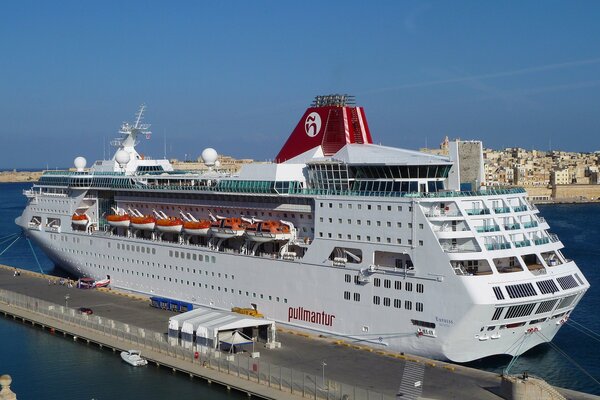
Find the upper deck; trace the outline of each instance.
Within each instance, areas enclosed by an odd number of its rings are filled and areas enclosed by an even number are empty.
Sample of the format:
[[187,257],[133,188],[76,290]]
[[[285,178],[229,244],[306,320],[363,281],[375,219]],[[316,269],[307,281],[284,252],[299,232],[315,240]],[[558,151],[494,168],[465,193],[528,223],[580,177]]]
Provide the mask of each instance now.
[[116,172],[45,171],[40,180],[33,186],[43,188],[84,189],[99,189],[139,191],[192,192],[211,192],[249,194],[296,195],[313,196],[346,196],[385,197],[438,198],[478,197],[518,194],[526,193],[523,188],[491,188],[475,191],[465,191],[443,190],[432,192],[404,191],[387,190],[383,191],[369,190],[343,190],[332,188],[307,188],[300,181],[294,180],[287,181],[275,180],[244,180],[229,176],[224,176],[220,178],[204,176],[200,174],[185,171],[165,173],[149,173],[134,175]]

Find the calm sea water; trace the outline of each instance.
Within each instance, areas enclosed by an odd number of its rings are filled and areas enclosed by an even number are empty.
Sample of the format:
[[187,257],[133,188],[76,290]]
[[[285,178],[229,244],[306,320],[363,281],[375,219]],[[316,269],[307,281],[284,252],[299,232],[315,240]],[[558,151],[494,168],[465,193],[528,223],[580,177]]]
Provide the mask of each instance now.
[[[141,398],[156,399],[176,396],[180,399],[241,399],[241,395],[230,394],[216,386],[209,386],[198,380],[192,381],[180,374],[176,375],[154,367],[129,368],[122,363],[119,357],[110,352],[50,335],[46,332],[4,319],[0,317],[0,373],[10,373],[14,380],[13,388],[20,398],[33,398],[43,393],[45,399],[78,399]],[[600,334],[600,264],[600,204],[574,204],[539,206],[541,213],[566,246],[562,253],[575,260],[592,286],[572,315],[571,319]],[[521,356],[512,368],[510,373],[520,373],[526,370],[545,379],[555,385],[600,395],[600,386],[585,374],[582,369],[600,381],[600,342],[583,334],[568,324],[560,330],[553,343],[558,350],[549,345],[541,345]],[[0,238],[17,231],[14,220],[21,212],[26,202],[21,192],[31,184],[0,184]],[[21,239],[0,257],[0,263],[17,266],[26,269],[39,269],[26,241]],[[497,355],[467,365],[500,373],[507,365],[511,357]],[[44,272],[56,273],[53,264],[36,248],[36,253]],[[0,244],[0,253],[8,245],[9,241]]]

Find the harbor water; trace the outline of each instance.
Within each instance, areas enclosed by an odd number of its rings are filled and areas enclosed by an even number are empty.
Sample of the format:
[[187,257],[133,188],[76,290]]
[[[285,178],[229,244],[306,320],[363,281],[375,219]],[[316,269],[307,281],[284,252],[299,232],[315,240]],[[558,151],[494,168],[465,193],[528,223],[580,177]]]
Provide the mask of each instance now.
[[[46,399],[77,399],[144,398],[152,399],[176,397],[180,399],[240,399],[246,395],[228,392],[218,386],[211,386],[198,379],[192,380],[185,376],[154,367],[134,368],[125,365],[115,353],[92,346],[74,342],[8,319],[0,318],[0,335],[3,339],[0,354],[0,373],[9,373],[13,378],[13,390],[23,399],[42,396]],[[564,255],[575,260],[592,286],[571,316],[571,320],[561,329],[552,343],[539,346],[519,357],[512,367],[509,373],[527,373],[541,377],[554,385],[600,395],[600,365],[597,361],[600,357],[600,316],[597,312],[600,308],[600,261],[600,204],[539,205],[540,211],[550,225],[552,232],[557,234],[565,246]],[[0,253],[13,242],[4,238],[19,231],[13,221],[22,212],[26,201],[21,192],[32,184],[7,183],[0,186]],[[25,239],[18,239],[0,258],[0,263],[53,274],[61,274],[38,248],[33,247],[39,264]],[[507,356],[494,356],[466,365],[500,373],[512,359]]]

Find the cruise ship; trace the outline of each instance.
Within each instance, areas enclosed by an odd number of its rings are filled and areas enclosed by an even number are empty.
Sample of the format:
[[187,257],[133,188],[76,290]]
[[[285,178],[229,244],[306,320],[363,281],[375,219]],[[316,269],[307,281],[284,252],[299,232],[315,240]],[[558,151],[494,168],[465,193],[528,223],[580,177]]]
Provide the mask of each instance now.
[[236,173],[221,171],[216,150],[208,148],[201,153],[207,169],[201,172],[175,171],[168,160],[143,157],[135,150],[142,135],[150,135],[149,125],[144,123],[144,105],[136,115],[135,122],[122,124],[113,159],[97,161],[87,169],[84,157],[76,157],[72,171],[46,171],[38,182],[24,192],[29,202],[16,223],[57,265],[79,276],[109,281],[113,287],[176,299],[216,309],[254,308],[276,323],[377,348],[463,363],[495,354],[517,355],[552,339],[590,286],[574,261],[563,256],[561,242],[521,188],[490,188],[482,178],[467,188],[460,176],[461,156],[454,146],[447,157],[373,144],[364,109],[356,105],[351,95],[316,96],[272,163],[249,163]]

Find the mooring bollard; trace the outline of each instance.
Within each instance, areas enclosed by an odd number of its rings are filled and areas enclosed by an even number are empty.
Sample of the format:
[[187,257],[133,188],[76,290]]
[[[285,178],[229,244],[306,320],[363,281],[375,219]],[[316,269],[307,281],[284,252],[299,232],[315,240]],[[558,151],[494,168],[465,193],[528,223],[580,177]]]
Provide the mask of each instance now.
[[17,398],[15,393],[10,389],[10,385],[12,382],[12,378],[8,375],[3,375],[1,376],[0,377],[0,400],[16,400]]

